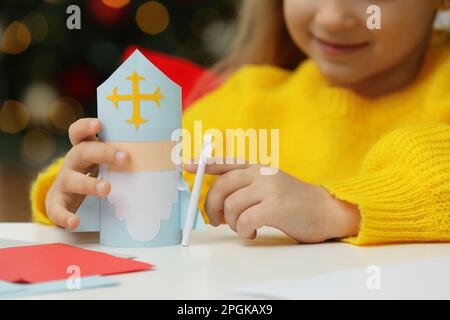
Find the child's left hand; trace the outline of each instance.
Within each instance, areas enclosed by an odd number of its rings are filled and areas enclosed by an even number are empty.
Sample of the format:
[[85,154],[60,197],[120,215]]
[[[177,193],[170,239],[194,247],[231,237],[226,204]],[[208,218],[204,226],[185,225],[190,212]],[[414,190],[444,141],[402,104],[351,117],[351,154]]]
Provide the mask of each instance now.
[[[277,228],[296,240],[305,243],[316,243],[325,241],[329,239],[356,235],[358,233],[360,217],[359,209],[354,205],[347,202],[338,200],[332,196],[322,187],[310,184],[297,179],[280,170],[274,175],[261,175],[261,166],[244,164],[221,165],[217,164],[207,165],[206,174],[219,175],[207,194],[204,207],[211,224],[216,227],[224,220],[229,224],[230,228],[244,238],[255,239],[258,228],[265,226]],[[197,165],[185,165],[185,171],[195,173],[197,169]]]

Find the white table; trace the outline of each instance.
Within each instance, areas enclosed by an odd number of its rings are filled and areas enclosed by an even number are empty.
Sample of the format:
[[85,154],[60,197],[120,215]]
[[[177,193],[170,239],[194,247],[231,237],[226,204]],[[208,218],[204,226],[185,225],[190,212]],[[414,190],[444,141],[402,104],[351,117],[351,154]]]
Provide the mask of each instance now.
[[347,268],[366,267],[370,265],[380,265],[446,255],[450,255],[450,244],[411,244],[370,247],[359,247],[337,242],[312,245],[301,245],[290,239],[277,230],[266,228],[261,229],[257,239],[250,241],[242,240],[226,226],[215,228],[209,226],[206,231],[194,231],[190,248],[177,246],[143,249],[128,249],[103,247],[98,244],[98,235],[94,233],[74,234],[55,227],[50,227],[29,223],[0,223],[0,238],[4,238],[41,243],[61,242],[99,251],[112,252],[134,255],[138,260],[155,264],[156,268],[151,271],[133,273],[111,276],[120,282],[119,286],[34,296],[30,299],[249,299],[253,298],[233,292],[235,288],[271,281],[296,279]]

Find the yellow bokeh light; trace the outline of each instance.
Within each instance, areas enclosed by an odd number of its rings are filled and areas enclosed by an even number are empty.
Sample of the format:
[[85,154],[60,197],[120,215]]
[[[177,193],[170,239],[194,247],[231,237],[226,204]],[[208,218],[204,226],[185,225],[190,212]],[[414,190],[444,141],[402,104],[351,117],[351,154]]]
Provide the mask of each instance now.
[[53,136],[40,129],[34,129],[26,134],[22,141],[21,146],[22,155],[24,156],[26,160],[33,162],[40,163],[44,162],[53,156],[55,149],[55,142]]
[[149,34],[154,35],[159,33],[163,31],[167,28],[170,19],[168,11],[166,7],[162,4],[158,2],[154,1],[150,1],[141,5],[138,9],[136,15],[136,20],[137,24],[142,31]]
[[54,126],[60,129],[67,130],[71,124],[80,118],[84,115],[83,109],[80,103],[76,100],[72,98],[68,97],[64,97],[54,102],[51,107],[50,119]]
[[0,110],[0,130],[7,133],[14,134],[24,129],[27,125],[29,121],[29,113],[26,107],[23,103],[13,100],[6,100],[3,104]]
[[18,21],[15,21],[9,25],[5,30],[2,37],[0,45],[0,49],[4,52],[10,54],[19,54],[27,49],[31,42],[31,35],[28,27],[24,24]]
[[[56,100],[57,96],[56,90],[52,87],[47,84],[43,83],[32,83],[26,90],[23,99],[30,113],[30,123],[34,125],[41,125],[47,123],[50,116],[51,110],[51,106],[52,102]],[[42,58],[41,61],[42,64]]]
[[118,9],[123,7],[129,4],[130,0],[102,0],[103,3],[108,6],[113,8]]

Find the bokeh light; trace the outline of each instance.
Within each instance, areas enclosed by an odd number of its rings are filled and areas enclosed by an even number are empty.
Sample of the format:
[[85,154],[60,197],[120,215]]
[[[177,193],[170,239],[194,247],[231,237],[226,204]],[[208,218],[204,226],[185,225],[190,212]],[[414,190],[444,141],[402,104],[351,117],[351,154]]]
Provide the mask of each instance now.
[[36,84],[32,84],[26,91],[23,99],[28,108],[30,112],[30,122],[36,125],[40,125],[44,124],[48,121],[51,109],[50,107],[52,103],[56,100],[57,96],[56,90],[50,86],[41,82]]
[[170,19],[168,11],[166,7],[162,4],[158,2],[154,1],[150,1],[141,5],[138,9],[136,15],[136,20],[137,24],[142,31],[149,34],[154,35],[160,33],[166,29],[169,23]]
[[25,105],[19,101],[11,100],[6,100],[3,104],[0,110],[0,130],[7,133],[14,134],[24,129],[27,125],[29,121],[29,113]]
[[72,98],[68,97],[64,97],[56,100],[51,106],[50,119],[52,123],[56,128],[61,129],[65,131],[69,128],[71,124],[80,118],[82,118],[84,115],[83,109],[80,103],[76,100]]
[[126,21],[129,16],[129,11],[127,6],[121,6],[116,7],[106,3],[105,1],[99,0],[88,0],[88,7],[91,14],[95,19],[99,23],[104,26],[116,26],[126,22]]
[[[234,37],[233,29],[228,26],[224,21],[217,20],[208,25],[204,30],[202,34],[202,42],[207,50],[214,56],[219,57],[223,55],[230,46],[229,45]],[[219,34],[221,35],[220,37],[216,36]]]
[[21,22],[18,21],[14,21],[7,27],[3,33],[0,45],[0,49],[5,53],[11,54],[13,55],[18,54],[26,50],[29,46],[31,42],[31,34],[27,26]]
[[41,129],[34,129],[26,133],[23,139],[21,145],[21,152],[23,157],[25,161],[35,163],[42,163],[46,161],[51,158],[54,154],[55,150],[55,142],[54,137],[45,131]]
[[442,11],[438,11],[434,24],[434,28],[440,30],[450,30],[450,10],[440,10]]
[[103,3],[108,6],[113,8],[118,9],[123,7],[129,4],[130,0],[102,0]]

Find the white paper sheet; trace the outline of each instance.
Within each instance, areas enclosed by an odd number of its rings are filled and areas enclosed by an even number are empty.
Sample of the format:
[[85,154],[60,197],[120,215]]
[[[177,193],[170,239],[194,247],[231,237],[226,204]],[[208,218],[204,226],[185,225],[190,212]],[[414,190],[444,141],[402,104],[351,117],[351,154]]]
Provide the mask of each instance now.
[[279,299],[450,299],[450,256],[446,256],[388,265],[368,266],[364,268],[350,269],[318,275],[317,276],[289,281],[282,281],[266,283],[237,289],[236,291],[247,295]]

